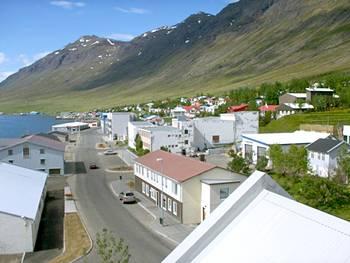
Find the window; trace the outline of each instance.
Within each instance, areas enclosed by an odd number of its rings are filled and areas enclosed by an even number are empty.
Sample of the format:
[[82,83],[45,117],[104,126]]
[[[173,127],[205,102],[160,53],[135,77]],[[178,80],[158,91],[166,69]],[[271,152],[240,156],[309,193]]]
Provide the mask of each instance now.
[[168,211],[171,211],[172,209],[172,201],[169,197],[168,199]]
[[14,150],[10,149],[8,151],[8,156],[9,156],[13,155],[13,151]]
[[258,159],[264,157],[266,157],[266,148],[258,146],[257,149],[257,157]]
[[29,158],[30,151],[28,146],[24,146],[23,149],[23,157],[25,158]]
[[41,165],[45,165],[45,159],[40,159],[40,163]]
[[177,183],[172,182],[172,190],[173,194],[177,195],[178,187]]
[[40,154],[45,154],[45,149],[40,149]]
[[172,135],[168,134],[168,138],[169,137]]
[[320,155],[322,154],[318,153],[318,160],[322,159],[320,157]]
[[322,160],[325,160],[325,154],[322,154]]
[[149,186],[147,183],[145,187],[146,195],[149,196]]
[[184,144],[185,142],[185,145],[188,145],[188,140],[185,140]]
[[142,182],[142,193],[146,194],[145,193],[146,191],[145,187],[145,183],[143,182]]
[[173,201],[173,214],[177,216],[177,202],[175,201]]
[[220,141],[220,136],[219,135],[216,135],[212,136],[212,142],[215,143],[219,143]]
[[348,136],[344,135],[344,141],[347,142],[348,142]]
[[311,152],[311,157],[313,160],[314,156],[314,152]]
[[229,195],[229,188],[227,187],[225,188],[221,188],[220,191],[220,198],[221,200],[226,199]]
[[157,191],[155,189],[151,188],[150,191],[151,198],[156,201],[157,199]]
[[14,161],[13,160],[9,160],[7,161],[11,164],[13,164]]
[[188,134],[188,130],[186,128],[184,131],[184,134]]

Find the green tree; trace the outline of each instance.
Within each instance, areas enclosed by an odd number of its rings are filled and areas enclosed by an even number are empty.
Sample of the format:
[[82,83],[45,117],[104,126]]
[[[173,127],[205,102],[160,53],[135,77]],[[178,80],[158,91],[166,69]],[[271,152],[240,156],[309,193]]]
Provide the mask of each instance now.
[[264,156],[260,157],[259,157],[257,161],[256,168],[257,170],[261,171],[265,171],[266,167],[268,163],[268,159]]
[[285,162],[286,162],[285,158],[284,153],[281,146],[279,145],[271,145],[269,149],[269,155],[272,162],[273,168],[276,173],[284,175],[286,172]]
[[121,263],[128,263],[130,259],[131,255],[129,254],[129,250],[128,246],[122,238],[117,239],[112,232],[104,228],[101,232],[96,233],[96,242],[97,252],[100,258],[102,263],[112,263],[116,262]]
[[140,135],[138,133],[135,137],[135,147],[137,152],[141,151],[142,149],[143,151],[143,143]]
[[232,171],[235,172],[244,174],[248,174],[249,172],[249,163],[242,157],[236,154],[232,154],[232,159],[228,164],[227,168]]
[[349,150],[347,146],[345,146],[340,149],[339,154],[337,158],[337,162],[338,166],[336,170],[336,175],[335,180],[340,183],[348,183],[350,178],[350,155]]

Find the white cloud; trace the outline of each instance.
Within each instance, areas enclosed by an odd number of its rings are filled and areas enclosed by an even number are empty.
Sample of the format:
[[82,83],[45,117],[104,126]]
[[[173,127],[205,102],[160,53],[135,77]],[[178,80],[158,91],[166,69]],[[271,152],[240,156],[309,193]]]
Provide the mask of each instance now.
[[0,72],[0,82],[6,79],[6,78],[16,72],[10,72],[6,71],[4,72]]
[[123,41],[128,41],[132,40],[135,36],[131,34],[115,33],[108,35],[107,38],[110,38]]
[[150,11],[146,9],[138,8],[123,8],[116,6],[118,7],[114,7],[114,10],[125,13],[140,14],[145,14],[150,13]]
[[84,7],[86,4],[83,2],[77,2],[61,0],[57,0],[55,1],[51,1],[50,4],[56,6],[61,7],[65,9],[71,9],[75,8]]
[[41,52],[37,53],[32,56],[29,56],[25,54],[20,54],[18,58],[19,60],[23,65],[24,66],[28,66],[40,59],[44,57],[50,53],[52,53],[48,51],[44,51],[46,52]]
[[1,52],[0,53],[0,64],[4,63],[7,59],[6,58],[5,54]]

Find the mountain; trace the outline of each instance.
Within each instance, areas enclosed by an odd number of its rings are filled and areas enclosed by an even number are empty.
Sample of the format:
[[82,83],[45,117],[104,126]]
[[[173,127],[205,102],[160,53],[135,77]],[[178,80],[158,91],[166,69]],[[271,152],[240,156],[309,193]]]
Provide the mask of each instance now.
[[307,77],[332,71],[350,71],[350,2],[345,0],[242,0],[229,5],[216,15],[201,12],[193,15],[175,26],[163,27],[147,32],[128,42],[124,42],[93,36],[84,36],[60,50],[55,51],[31,65],[12,75],[0,84],[0,111],[25,111],[29,110],[46,111],[89,110],[98,107],[106,107],[128,103],[136,103],[174,96],[191,95],[203,92],[220,93],[237,87],[258,85],[264,82],[285,81],[299,77]]

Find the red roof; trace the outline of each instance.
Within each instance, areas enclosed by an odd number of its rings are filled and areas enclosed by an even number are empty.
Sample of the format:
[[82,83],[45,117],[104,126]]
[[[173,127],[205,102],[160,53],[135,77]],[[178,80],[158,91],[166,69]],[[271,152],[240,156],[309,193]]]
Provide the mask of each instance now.
[[276,111],[276,108],[280,105],[264,105],[259,107],[259,111]]
[[[218,166],[204,162],[199,161],[185,156],[171,153],[162,150],[158,150],[136,159],[136,162],[164,175],[177,181],[178,182],[183,182],[193,177],[201,174],[212,169]],[[161,159],[162,161],[158,160]]]
[[236,105],[228,107],[228,112],[235,112],[247,110],[248,106],[248,104],[239,104],[241,105]]

